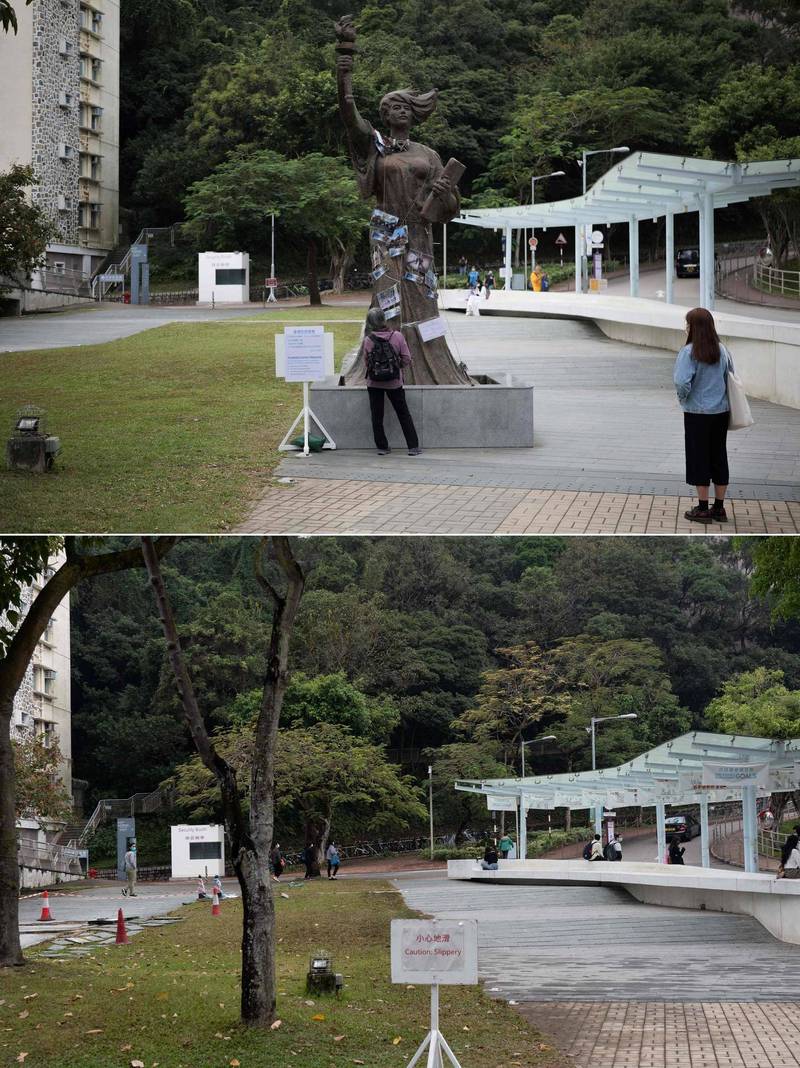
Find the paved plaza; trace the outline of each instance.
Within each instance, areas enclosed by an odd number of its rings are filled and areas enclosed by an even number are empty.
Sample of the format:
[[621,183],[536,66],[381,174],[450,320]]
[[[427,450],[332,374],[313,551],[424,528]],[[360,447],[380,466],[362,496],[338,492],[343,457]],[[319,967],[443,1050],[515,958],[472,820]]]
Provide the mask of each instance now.
[[409,907],[442,918],[479,920],[479,973],[489,994],[510,1001],[580,1068],[794,1068],[800,1064],[800,1039],[796,1023],[800,990],[800,947],[779,942],[751,917],[652,906],[639,903],[622,890],[584,886],[510,886],[451,882],[438,873],[395,877]]
[[277,473],[286,482],[269,489],[257,502],[240,530],[309,533],[674,533],[691,532],[798,533],[800,524],[800,411],[754,400],[755,426],[728,436],[732,477],[728,525],[703,528],[682,519],[691,499],[683,477],[682,416],[672,386],[673,353],[610,340],[591,322],[486,316],[475,319],[448,312],[451,348],[476,373],[511,373],[534,386],[534,449],[468,449],[428,450],[414,459],[401,450],[380,458],[372,450],[338,450],[304,457],[289,453]]

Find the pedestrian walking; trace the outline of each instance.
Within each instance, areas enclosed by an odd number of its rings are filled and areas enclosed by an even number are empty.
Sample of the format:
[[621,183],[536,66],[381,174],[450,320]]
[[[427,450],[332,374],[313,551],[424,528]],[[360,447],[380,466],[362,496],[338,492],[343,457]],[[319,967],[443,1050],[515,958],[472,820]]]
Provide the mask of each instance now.
[[285,867],[285,861],[279,843],[276,843],[270,853],[270,864],[274,880],[279,881]]
[[[314,868],[316,867],[317,852],[316,847],[312,844],[307,844],[303,850],[302,857],[305,867],[305,872],[304,879],[308,880],[315,876]],[[317,870],[316,874],[320,874]]]
[[331,841],[326,851],[327,873],[329,879],[336,879],[340,864],[340,856],[338,848],[335,842]]
[[223,891],[221,879],[220,875],[218,873],[214,878],[212,884],[212,896],[215,891],[220,900],[228,896]]
[[[706,308],[694,308],[686,314],[687,340],[678,353],[673,376],[678,398],[684,414],[686,482],[696,488],[699,503],[684,513],[687,519],[701,523],[728,522],[724,502],[729,483],[729,471],[726,442],[730,417],[728,394],[728,374],[734,371],[732,357],[718,337],[713,317]],[[709,486],[714,482],[714,505],[709,508]]]
[[622,861],[623,852],[622,839],[622,835],[618,835],[613,842],[613,855],[611,859],[614,861]]
[[590,861],[595,862],[604,860],[601,834],[595,834],[594,838],[591,845]]
[[130,845],[128,850],[124,856],[124,869],[127,880],[127,887],[122,890],[123,896],[136,896],[136,888],[138,871],[137,862],[137,848],[135,842]]
[[490,269],[485,276],[485,284],[489,294],[495,286],[495,280],[493,272]]
[[481,866],[482,870],[498,870],[498,852],[495,844],[489,841],[486,846]]
[[367,314],[367,327],[369,331],[363,342],[367,369],[367,389],[369,398],[374,441],[379,455],[386,455],[391,452],[384,428],[385,400],[388,396],[402,429],[410,456],[421,455],[418,437],[405,395],[402,369],[411,365],[412,357],[405,338],[400,331],[387,326],[383,310],[373,307]]
[[466,315],[471,316],[479,317],[480,313],[480,294],[477,286],[472,286],[469,291],[467,298]]
[[670,840],[669,847],[669,863],[684,865],[683,857],[686,849],[681,844],[680,839],[678,835],[673,835]]
[[469,272],[468,277],[468,284],[471,289],[477,286],[479,281],[479,273],[477,267],[473,264]]
[[465,257],[461,256],[459,260],[458,271],[459,275],[464,276],[467,274],[467,261]]
[[508,855],[513,846],[513,842],[508,834],[504,834],[498,843],[498,847],[502,859],[508,859]]

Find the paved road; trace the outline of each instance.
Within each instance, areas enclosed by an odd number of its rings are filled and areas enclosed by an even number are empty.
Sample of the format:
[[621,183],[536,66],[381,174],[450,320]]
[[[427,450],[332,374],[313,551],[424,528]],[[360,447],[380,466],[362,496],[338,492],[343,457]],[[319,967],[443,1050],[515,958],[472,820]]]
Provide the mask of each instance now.
[[[140,883],[135,899],[123,897],[121,893],[122,883],[118,887],[107,883],[78,891],[49,891],[50,911],[55,923],[37,925],[42,907],[42,897],[38,895],[21,898],[19,908],[23,948],[52,938],[60,922],[86,922],[99,919],[116,920],[117,911],[121,906],[127,919],[139,918],[144,919],[161,916],[173,911],[184,903],[195,900],[196,880],[177,880],[166,883]],[[233,894],[239,893],[234,879],[222,882],[224,891]]]
[[800,947],[778,942],[751,917],[657,907],[636,902],[622,890],[604,887],[511,886],[448,882],[444,877],[408,875],[394,878],[410,908],[442,918],[473,918],[479,921],[479,971],[488,993],[511,1002],[581,1068],[796,1068],[800,1063],[796,1003],[800,996]]
[[202,322],[226,320],[252,316],[254,311],[261,311],[261,305],[240,309],[202,309],[194,307],[133,306],[108,303],[76,307],[59,311],[13,318],[0,318],[0,353],[5,352],[102,344],[173,322]]

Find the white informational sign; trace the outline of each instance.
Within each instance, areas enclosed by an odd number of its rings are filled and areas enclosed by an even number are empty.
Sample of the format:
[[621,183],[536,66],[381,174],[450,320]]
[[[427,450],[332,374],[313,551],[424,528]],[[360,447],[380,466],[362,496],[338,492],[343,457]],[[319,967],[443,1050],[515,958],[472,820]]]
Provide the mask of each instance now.
[[103,273],[98,276],[99,281],[111,283],[123,283],[125,280],[125,275],[117,273]]
[[604,235],[602,231],[598,230],[594,230],[591,235],[592,243],[596,246],[602,247],[604,243]]
[[491,795],[487,795],[487,810],[492,811],[514,812],[517,808],[517,802],[515,798],[502,796]]
[[753,785],[764,786],[768,785],[769,775],[769,765],[765,763],[749,764],[717,764],[704,762],[702,773],[702,786],[748,786]]
[[392,920],[391,925],[391,979],[393,983],[435,984],[444,985],[469,985],[478,983],[478,947],[477,920]]
[[418,334],[423,342],[430,341],[446,334],[446,324],[444,318],[438,317],[432,319],[417,323]]
[[284,352],[285,364],[284,377],[287,382],[307,382],[323,380],[327,376],[325,354],[324,328],[320,326],[301,326],[299,327],[287,327],[284,332]]
[[171,829],[171,878],[208,877],[223,876],[225,871],[224,838],[224,825],[173,825]]
[[503,266],[498,269],[499,275],[504,278],[511,278],[513,275],[513,268],[508,268]]

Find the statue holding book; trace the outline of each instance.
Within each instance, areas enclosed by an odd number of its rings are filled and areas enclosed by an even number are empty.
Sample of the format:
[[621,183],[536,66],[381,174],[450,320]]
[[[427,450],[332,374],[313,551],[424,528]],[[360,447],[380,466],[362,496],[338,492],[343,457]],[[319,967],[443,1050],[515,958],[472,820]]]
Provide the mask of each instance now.
[[[337,79],[340,111],[347,131],[349,149],[361,194],[365,199],[376,198],[370,228],[370,247],[374,305],[382,308],[389,324],[403,332],[414,361],[405,375],[407,384],[471,384],[466,368],[454,360],[444,336],[436,336],[439,317],[431,224],[451,221],[461,209],[457,183],[465,168],[453,158],[444,167],[436,151],[409,138],[412,125],[425,120],[436,108],[437,90],[421,93],[408,89],[387,93],[380,102],[380,119],[388,129],[388,136],[382,134],[360,115],[354,100],[352,80],[356,35],[351,16],[343,16],[336,24]],[[348,377],[348,383],[364,380],[365,366],[361,356]]]

